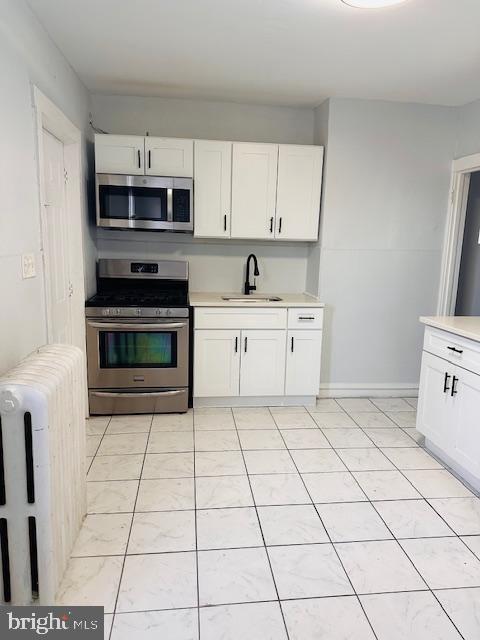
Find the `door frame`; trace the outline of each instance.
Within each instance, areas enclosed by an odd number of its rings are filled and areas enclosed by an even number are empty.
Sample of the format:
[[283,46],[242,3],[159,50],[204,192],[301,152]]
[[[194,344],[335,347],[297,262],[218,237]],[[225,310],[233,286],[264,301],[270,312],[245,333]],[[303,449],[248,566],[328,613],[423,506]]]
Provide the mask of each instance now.
[[461,257],[471,172],[480,171],[480,153],[453,160],[449,204],[446,223],[437,311],[437,315],[447,316],[454,315],[456,302]]
[[[80,131],[50,99],[49,99],[34,85],[33,90],[33,102],[37,132],[37,166],[38,170],[41,247],[45,303],[45,318],[48,343],[52,341],[52,311],[50,305],[50,283],[48,275],[48,249],[45,230],[45,188],[44,171],[45,167],[44,154],[44,130],[58,139],[64,146],[64,164],[68,178],[65,183],[65,204],[73,223],[69,237],[75,241],[70,243],[69,251],[72,270],[70,274],[77,297],[82,303],[82,310],[85,297],[83,235],[83,226],[82,222],[84,203],[82,188],[82,135]],[[71,321],[72,343],[80,348],[86,356],[84,316],[79,308],[79,317],[72,312]]]

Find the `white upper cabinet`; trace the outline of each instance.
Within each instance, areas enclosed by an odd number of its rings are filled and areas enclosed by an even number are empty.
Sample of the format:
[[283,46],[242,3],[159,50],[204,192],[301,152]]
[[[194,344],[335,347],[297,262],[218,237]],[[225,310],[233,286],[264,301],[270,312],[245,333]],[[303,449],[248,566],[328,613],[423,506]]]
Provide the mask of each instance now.
[[201,140],[195,140],[194,145],[194,178],[195,182],[194,197],[195,225],[194,236],[199,237],[230,237],[231,211],[231,184],[232,142]]
[[279,145],[276,214],[275,237],[281,240],[316,240],[318,236],[319,217],[323,162],[323,147],[302,145]]
[[241,332],[242,344],[240,379],[240,396],[271,396],[284,395],[285,373],[285,331],[279,330],[246,330]]
[[95,173],[138,175],[143,175],[145,172],[144,159],[144,136],[138,136],[114,135],[106,134],[95,134]]
[[179,177],[193,177],[193,139],[151,137],[149,136],[145,138],[145,173],[149,175]]
[[287,340],[286,377],[285,390],[285,395],[317,395],[320,387],[320,371],[322,336],[322,330],[306,330],[300,329],[288,331]]
[[231,238],[259,239],[274,238],[278,145],[273,144],[233,143],[232,194],[232,213]]

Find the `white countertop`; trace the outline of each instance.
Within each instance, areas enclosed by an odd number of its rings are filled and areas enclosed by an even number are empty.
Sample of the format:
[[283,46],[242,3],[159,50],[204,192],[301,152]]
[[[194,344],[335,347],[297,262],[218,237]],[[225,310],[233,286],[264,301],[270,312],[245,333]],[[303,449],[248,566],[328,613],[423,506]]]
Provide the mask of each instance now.
[[223,300],[223,297],[242,297],[242,294],[237,292],[190,292],[189,296],[191,306],[196,307],[243,307],[247,306],[264,307],[312,307],[321,308],[326,306],[315,297],[309,294],[298,294],[270,293],[256,292],[252,293],[252,298],[256,295],[264,297],[280,297],[281,301],[271,302],[234,302]]
[[480,317],[474,316],[436,316],[432,317],[421,317],[420,321],[425,324],[472,340],[480,342]]

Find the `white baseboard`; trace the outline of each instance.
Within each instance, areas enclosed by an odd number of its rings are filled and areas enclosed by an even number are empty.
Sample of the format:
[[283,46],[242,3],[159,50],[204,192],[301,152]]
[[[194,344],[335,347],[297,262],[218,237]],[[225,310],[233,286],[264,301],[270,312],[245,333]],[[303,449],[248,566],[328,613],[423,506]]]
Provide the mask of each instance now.
[[418,397],[418,384],[380,383],[333,383],[331,384],[320,384],[319,398],[344,397]]

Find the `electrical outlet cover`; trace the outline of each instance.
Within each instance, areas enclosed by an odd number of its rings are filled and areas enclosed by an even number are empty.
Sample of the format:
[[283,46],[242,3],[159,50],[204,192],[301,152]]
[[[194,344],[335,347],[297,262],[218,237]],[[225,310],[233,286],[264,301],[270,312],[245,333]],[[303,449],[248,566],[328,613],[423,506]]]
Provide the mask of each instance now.
[[22,254],[22,275],[23,279],[32,278],[36,276],[35,255],[33,254]]

